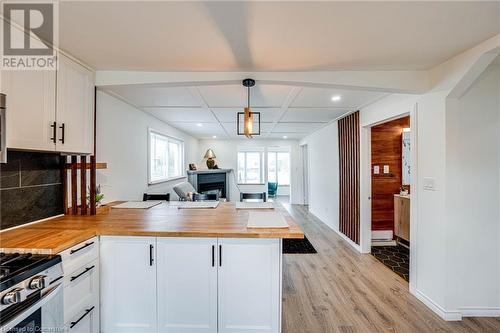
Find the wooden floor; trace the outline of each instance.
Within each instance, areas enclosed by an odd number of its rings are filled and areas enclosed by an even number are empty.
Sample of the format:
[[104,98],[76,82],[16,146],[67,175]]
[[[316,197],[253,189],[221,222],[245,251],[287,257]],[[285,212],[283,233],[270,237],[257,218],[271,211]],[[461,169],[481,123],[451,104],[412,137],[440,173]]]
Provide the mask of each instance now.
[[305,233],[318,252],[317,254],[284,254],[283,307],[283,333],[357,332],[500,332],[500,318],[467,318],[460,322],[447,322],[441,319],[408,292],[408,283],[369,254],[360,254],[353,249],[332,230],[308,213],[307,206],[284,204],[291,214],[302,227]]

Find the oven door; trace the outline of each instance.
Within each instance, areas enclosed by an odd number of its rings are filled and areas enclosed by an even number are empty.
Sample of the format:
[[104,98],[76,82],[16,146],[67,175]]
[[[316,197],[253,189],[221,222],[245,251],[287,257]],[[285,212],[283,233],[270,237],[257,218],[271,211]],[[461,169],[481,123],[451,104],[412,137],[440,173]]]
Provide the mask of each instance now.
[[40,332],[64,332],[63,309],[63,303],[62,284],[59,284],[43,292],[43,293],[38,301],[23,311],[0,328],[0,332],[25,332],[29,333]]

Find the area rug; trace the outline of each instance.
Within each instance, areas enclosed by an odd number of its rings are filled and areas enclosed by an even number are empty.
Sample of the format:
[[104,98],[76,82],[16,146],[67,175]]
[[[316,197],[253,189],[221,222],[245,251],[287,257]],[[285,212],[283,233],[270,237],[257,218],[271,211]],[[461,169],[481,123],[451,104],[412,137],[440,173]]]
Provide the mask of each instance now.
[[317,253],[316,249],[313,246],[307,238],[307,237],[302,238],[304,239],[283,239],[283,254],[312,254]]
[[409,281],[409,251],[406,247],[399,245],[395,246],[372,246],[371,251],[373,256],[397,274],[407,281]]

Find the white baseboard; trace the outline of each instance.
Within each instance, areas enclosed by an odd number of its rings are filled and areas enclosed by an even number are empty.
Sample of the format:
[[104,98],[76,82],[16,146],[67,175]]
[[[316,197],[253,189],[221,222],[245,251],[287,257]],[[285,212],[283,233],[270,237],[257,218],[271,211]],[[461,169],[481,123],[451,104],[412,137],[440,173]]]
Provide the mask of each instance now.
[[460,308],[460,311],[463,317],[500,317],[500,308],[479,307],[479,308],[466,307],[464,308]]
[[447,321],[458,321],[462,320],[462,313],[459,311],[447,311],[438,304],[421,292],[415,289],[410,286],[410,293],[413,295],[436,314],[443,319]]
[[391,230],[372,230],[371,234],[372,240],[372,241],[377,240],[392,240],[393,238],[393,231]]
[[312,213],[313,212],[309,211],[309,214],[313,215],[313,216],[324,224],[328,227],[335,232],[352,247],[357,251],[361,253],[362,253],[361,246],[352,241],[352,240],[338,230],[337,230]]
[[393,240],[391,241],[383,241],[377,240],[379,241],[372,241],[371,244],[372,248],[374,246],[397,246],[397,242]]

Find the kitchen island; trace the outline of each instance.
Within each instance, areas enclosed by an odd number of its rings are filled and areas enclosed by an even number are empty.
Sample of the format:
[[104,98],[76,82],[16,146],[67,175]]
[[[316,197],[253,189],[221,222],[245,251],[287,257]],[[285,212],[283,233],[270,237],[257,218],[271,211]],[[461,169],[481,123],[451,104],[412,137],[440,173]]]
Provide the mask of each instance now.
[[[149,209],[110,209],[108,214],[91,216],[65,216],[0,233],[2,251],[15,249],[26,252],[62,253],[63,259],[98,251],[100,292],[100,332],[281,332],[281,292],[282,268],[281,239],[286,238],[303,238],[303,233],[284,208],[275,208],[289,224],[289,228],[270,229],[246,228],[249,210],[236,210],[233,203],[220,203],[216,209],[178,209],[175,204],[164,203]],[[75,276],[97,269],[90,265],[83,265]]]

